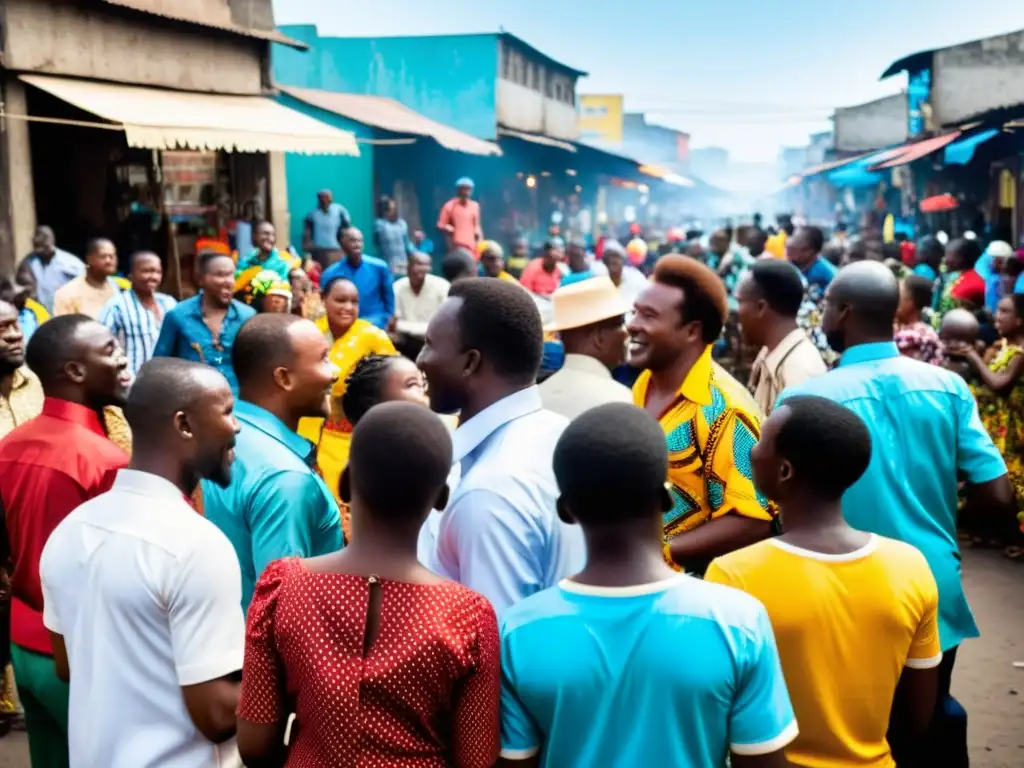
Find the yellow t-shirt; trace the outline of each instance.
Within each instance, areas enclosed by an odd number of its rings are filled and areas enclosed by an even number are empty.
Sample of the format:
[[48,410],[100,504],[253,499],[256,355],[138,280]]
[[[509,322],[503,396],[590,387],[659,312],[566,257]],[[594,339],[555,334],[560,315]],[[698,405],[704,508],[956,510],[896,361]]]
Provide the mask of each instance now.
[[[668,477],[674,502],[673,510],[664,516],[664,538],[666,542],[713,519],[732,513],[767,521],[772,520],[776,513],[775,506],[754,487],[749,451],[759,440],[761,415],[748,391],[712,360],[710,345],[687,374],[675,399],[659,417],[669,451]],[[645,407],[650,377],[650,371],[643,371],[633,386],[633,403],[641,408]]]
[[937,624],[938,596],[936,582],[923,555],[915,547],[873,534],[867,546],[847,555],[824,555],[795,547],[775,538],[713,560],[704,579],[742,589],[764,603],[772,623],[783,669],[800,732],[786,751],[790,764],[810,768],[857,767],[890,768],[894,766],[886,736],[895,689],[903,668],[931,668],[942,660]]

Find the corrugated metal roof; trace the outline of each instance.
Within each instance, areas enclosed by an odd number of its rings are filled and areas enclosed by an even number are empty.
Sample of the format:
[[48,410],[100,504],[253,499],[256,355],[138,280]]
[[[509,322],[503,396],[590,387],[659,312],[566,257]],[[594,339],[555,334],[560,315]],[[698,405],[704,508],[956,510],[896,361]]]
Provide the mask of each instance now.
[[261,30],[238,25],[230,21],[230,16],[214,18],[212,14],[183,13],[172,8],[173,3],[169,0],[99,0],[107,4],[179,22],[193,24],[245,37],[275,42],[302,50],[308,50],[309,46],[302,42],[289,37],[275,30]]
[[368,95],[343,93],[278,85],[280,91],[307,104],[361,123],[396,133],[429,136],[448,149],[478,155],[502,155],[501,151],[497,144],[477,138],[451,127],[435,121],[389,98]]

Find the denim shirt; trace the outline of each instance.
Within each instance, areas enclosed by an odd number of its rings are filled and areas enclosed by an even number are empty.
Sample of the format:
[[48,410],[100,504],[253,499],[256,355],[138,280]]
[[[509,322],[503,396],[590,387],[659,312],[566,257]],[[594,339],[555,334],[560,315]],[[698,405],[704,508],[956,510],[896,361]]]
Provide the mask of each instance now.
[[322,288],[326,288],[334,279],[343,278],[353,282],[359,293],[359,317],[368,321],[379,328],[386,329],[395,312],[395,301],[391,270],[388,264],[381,259],[363,254],[361,262],[357,267],[352,266],[346,257],[329,266],[323,273],[320,283]]
[[256,314],[255,310],[236,300],[232,300],[222,323],[219,342],[216,346],[211,332],[203,319],[202,308],[202,291],[200,294],[182,302],[166,314],[154,352],[154,357],[164,356],[205,363],[219,370],[228,381],[234,394],[238,394],[238,383],[232,367],[231,352],[234,341],[242,325]]

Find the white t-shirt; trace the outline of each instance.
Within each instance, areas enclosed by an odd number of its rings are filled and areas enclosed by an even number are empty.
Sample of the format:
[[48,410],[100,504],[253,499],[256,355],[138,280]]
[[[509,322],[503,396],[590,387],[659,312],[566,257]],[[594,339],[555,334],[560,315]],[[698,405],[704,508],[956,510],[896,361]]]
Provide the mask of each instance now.
[[174,485],[156,475],[121,469],[111,490],[78,507],[56,528],[44,548],[40,566],[46,627],[64,637],[71,673],[69,716],[69,747],[72,768],[202,768],[240,765],[235,742],[213,745],[196,728],[186,710],[181,687],[203,683],[241,670],[245,629],[241,606],[241,571],[231,543],[218,528],[194,511]]

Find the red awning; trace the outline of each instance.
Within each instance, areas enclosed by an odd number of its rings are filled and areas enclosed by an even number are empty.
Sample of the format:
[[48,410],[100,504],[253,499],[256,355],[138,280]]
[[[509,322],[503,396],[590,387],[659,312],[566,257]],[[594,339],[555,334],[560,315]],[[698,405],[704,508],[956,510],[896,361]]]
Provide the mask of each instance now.
[[923,199],[920,203],[920,208],[923,213],[931,213],[954,210],[958,207],[958,200],[952,195],[947,193]]
[[953,132],[907,145],[893,151],[893,156],[883,162],[871,167],[870,170],[879,170],[901,166],[922,158],[950,144],[961,135],[962,131],[953,131]]

